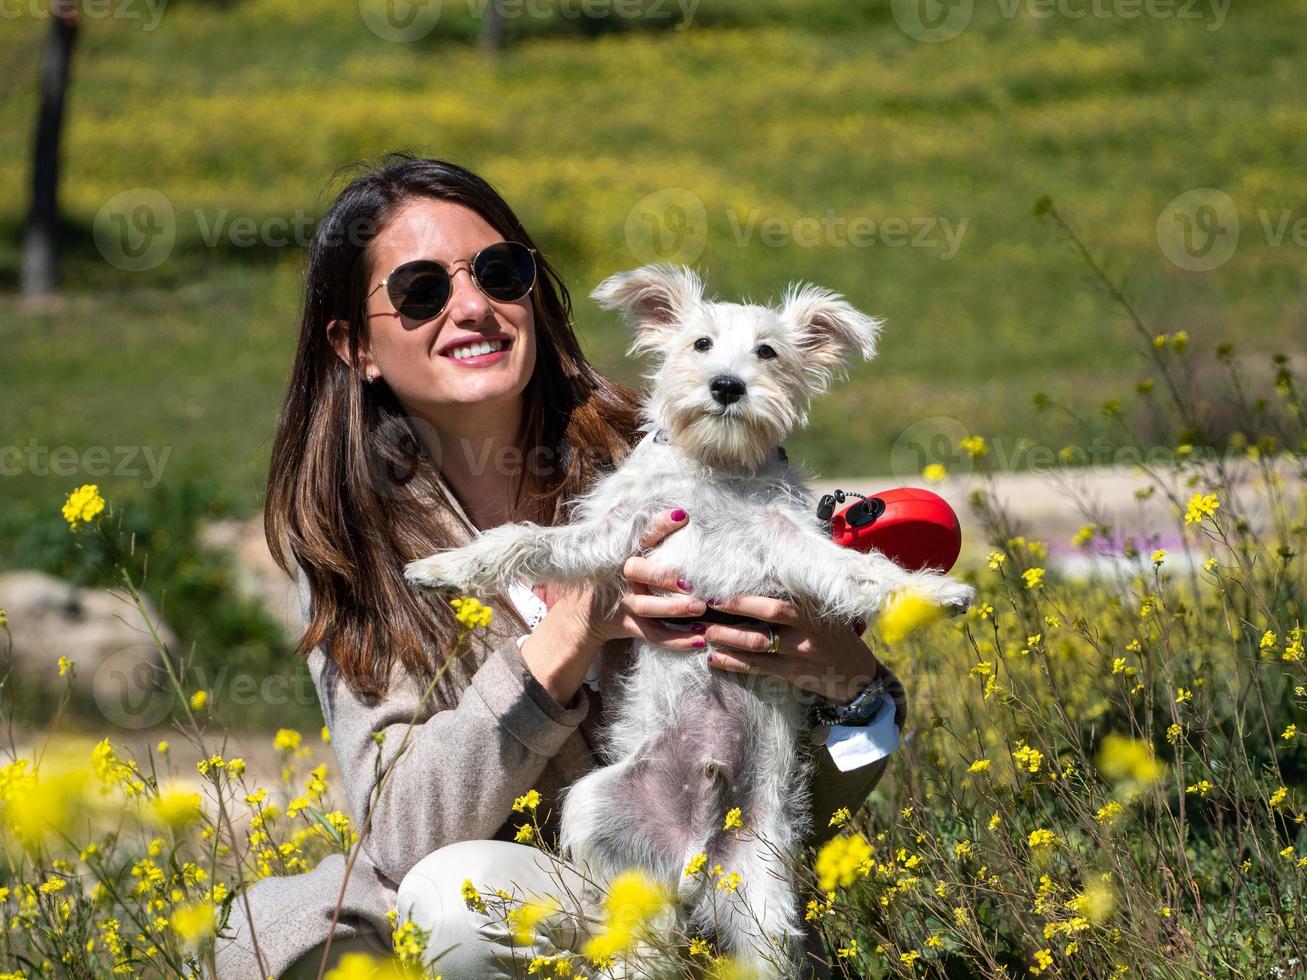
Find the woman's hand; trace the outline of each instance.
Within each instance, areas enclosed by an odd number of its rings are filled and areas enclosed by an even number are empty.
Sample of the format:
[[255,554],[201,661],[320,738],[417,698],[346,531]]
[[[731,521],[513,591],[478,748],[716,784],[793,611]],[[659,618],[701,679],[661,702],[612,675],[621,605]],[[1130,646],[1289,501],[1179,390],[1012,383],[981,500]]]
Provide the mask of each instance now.
[[[623,567],[623,574],[629,584],[628,590],[611,617],[604,617],[593,601],[593,586],[563,587],[548,582],[543,588],[543,598],[552,613],[555,604],[561,605],[573,618],[583,639],[594,648],[614,638],[638,637],[648,642],[674,649],[691,650],[705,648],[705,643],[701,636],[668,628],[658,618],[694,617],[707,611],[705,602],[690,595],[692,584],[681,578],[675,570],[664,568],[638,554],[628,558]],[[643,535],[640,545],[641,552],[651,549],[671,534],[688,523],[689,515],[682,509],[664,511]],[[671,596],[653,595],[651,587],[679,593]]]
[[[707,610],[704,601],[691,596],[692,585],[671,569],[666,569],[637,554],[627,558],[622,572],[630,586],[611,616],[602,615],[591,584],[563,587],[550,583],[536,589],[550,611],[522,647],[522,654],[533,674],[559,703],[566,704],[572,699],[601,644],[611,639],[634,636],[665,648],[695,652],[707,646],[702,635],[674,630],[655,620],[660,617],[694,618]],[[689,516],[682,508],[663,512],[643,535],[639,549],[645,552],[688,523]],[[665,596],[653,595],[651,586],[680,594]]]
[[[704,635],[710,645],[708,665],[727,671],[777,677],[840,705],[849,703],[884,669],[861,638],[865,624],[834,624],[805,617],[793,604],[776,598],[748,595],[710,603],[711,608],[764,621],[771,628],[737,625],[709,624]],[[770,654],[771,630],[779,636],[779,650]]]

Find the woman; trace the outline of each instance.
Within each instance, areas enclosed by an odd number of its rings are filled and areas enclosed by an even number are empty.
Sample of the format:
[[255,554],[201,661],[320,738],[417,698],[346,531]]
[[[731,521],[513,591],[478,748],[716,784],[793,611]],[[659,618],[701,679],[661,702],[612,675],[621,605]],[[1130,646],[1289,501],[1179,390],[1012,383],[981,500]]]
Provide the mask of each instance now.
[[[267,539],[281,565],[298,576],[308,626],[300,644],[314,678],[356,826],[370,828],[346,882],[344,859],[334,855],[309,874],[260,881],[231,910],[235,940],[218,951],[219,977],[315,976],[329,932],[331,958],[348,949],[386,950],[402,881],[406,911],[433,933],[428,949],[449,951],[438,964],[445,977],[514,975],[523,961],[489,920],[478,919],[457,894],[465,877],[484,887],[527,884],[545,873],[538,850],[514,843],[513,800],[537,788],[541,814],[556,810],[560,792],[595,765],[595,727],[602,717],[602,676],[618,668],[633,636],[692,655],[713,643],[713,667],[758,670],[757,661],[729,653],[764,648],[768,631],[715,625],[677,631],[656,620],[700,616],[707,607],[677,575],[635,554],[624,566],[629,592],[609,618],[592,606],[590,588],[519,587],[506,596],[483,597],[495,614],[489,629],[475,631],[424,700],[460,629],[448,600],[412,589],[401,576],[406,561],[454,546],[506,521],[560,522],[568,502],[623,458],[641,436],[636,393],[594,372],[573,334],[568,291],[506,203],[482,178],[449,163],[399,156],[353,179],[324,215],[311,248],[297,354],[273,449],[266,512]],[[803,656],[829,701],[849,702],[881,669],[853,629],[791,619],[779,622],[783,656]],[[884,760],[842,774],[821,751],[813,789],[815,814],[859,805],[880,776]],[[644,538],[648,549],[695,517],[673,509]],[[574,948],[583,936],[553,931],[541,948]],[[750,616],[767,610],[758,597],[737,597],[732,608]],[[373,801],[375,774],[399,757],[383,792]]]

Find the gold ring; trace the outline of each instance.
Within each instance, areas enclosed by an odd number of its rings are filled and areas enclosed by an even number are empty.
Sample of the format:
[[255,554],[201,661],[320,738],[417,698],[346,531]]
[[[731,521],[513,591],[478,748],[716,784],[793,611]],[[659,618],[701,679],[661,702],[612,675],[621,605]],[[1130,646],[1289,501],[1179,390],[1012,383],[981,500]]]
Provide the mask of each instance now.
[[770,640],[767,652],[770,654],[775,654],[779,651],[780,645],[780,638],[779,631],[773,628],[769,628]]

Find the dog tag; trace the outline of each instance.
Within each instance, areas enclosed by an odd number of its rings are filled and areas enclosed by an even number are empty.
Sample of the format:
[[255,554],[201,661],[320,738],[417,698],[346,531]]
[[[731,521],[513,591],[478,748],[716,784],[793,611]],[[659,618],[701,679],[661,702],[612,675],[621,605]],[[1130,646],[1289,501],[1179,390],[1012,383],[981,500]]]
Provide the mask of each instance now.
[[830,726],[826,724],[818,724],[812,728],[810,735],[811,744],[817,747],[825,745],[830,733]]

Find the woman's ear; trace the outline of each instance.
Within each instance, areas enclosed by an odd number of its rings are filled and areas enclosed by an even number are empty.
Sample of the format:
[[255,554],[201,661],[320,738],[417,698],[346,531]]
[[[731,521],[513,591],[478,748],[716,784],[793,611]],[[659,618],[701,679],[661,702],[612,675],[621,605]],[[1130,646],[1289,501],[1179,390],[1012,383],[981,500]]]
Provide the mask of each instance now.
[[[350,329],[346,320],[334,319],[327,324],[328,340],[336,354],[346,365],[350,365]],[[357,359],[356,368],[361,377],[366,381],[375,381],[379,376],[379,372],[373,363],[365,341],[361,339]]]

